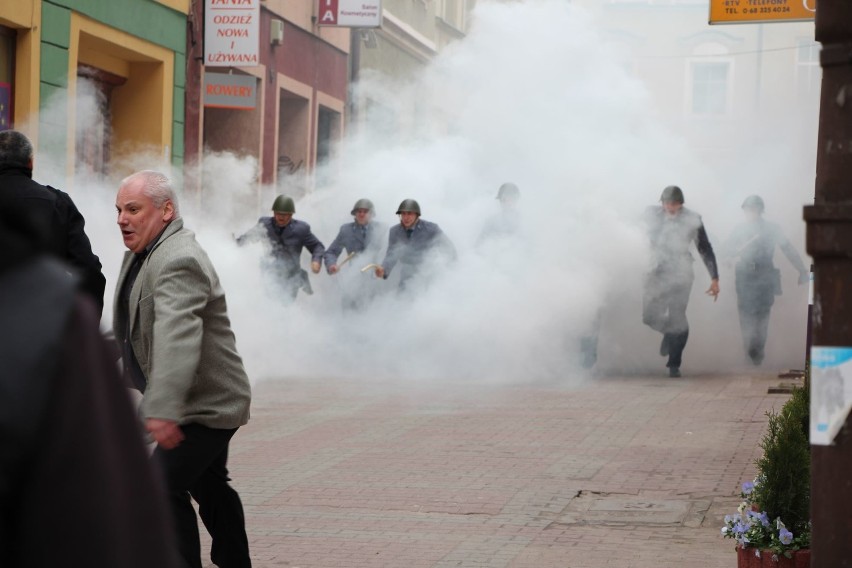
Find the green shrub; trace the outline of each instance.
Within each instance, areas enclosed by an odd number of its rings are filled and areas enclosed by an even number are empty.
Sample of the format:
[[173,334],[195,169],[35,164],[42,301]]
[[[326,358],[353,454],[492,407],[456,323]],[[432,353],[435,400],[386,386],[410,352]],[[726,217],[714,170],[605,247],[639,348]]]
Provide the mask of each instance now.
[[764,454],[757,462],[759,483],[755,485],[753,500],[770,519],[780,518],[795,534],[803,534],[809,531],[810,485],[810,449],[808,436],[809,406],[809,394],[806,382],[806,387],[794,391],[793,395],[778,413],[768,412],[768,428],[760,444]]

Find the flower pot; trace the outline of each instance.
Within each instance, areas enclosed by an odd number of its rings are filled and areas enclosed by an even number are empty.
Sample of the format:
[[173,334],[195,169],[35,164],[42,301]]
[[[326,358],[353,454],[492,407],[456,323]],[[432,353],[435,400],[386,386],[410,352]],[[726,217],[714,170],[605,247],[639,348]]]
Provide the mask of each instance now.
[[737,547],[738,568],[810,568],[810,550],[800,550],[792,552],[792,558],[788,558],[780,554],[773,559],[774,553],[767,550],[761,551],[760,556],[756,556],[754,548],[745,548]]

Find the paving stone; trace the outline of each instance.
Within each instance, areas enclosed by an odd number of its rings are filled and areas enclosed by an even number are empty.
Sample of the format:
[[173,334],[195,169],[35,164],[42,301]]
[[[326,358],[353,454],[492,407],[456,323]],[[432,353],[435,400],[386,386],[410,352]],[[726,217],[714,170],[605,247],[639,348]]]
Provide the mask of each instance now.
[[[234,437],[229,465],[233,483],[243,498],[254,568],[443,568],[456,567],[533,568],[674,568],[699,557],[704,568],[728,568],[736,563],[731,541],[720,538],[721,518],[737,509],[741,482],[752,479],[768,409],[781,407],[787,396],[766,393],[777,378],[767,375],[689,376],[675,382],[657,377],[599,377],[583,382],[502,385],[472,384],[448,380],[437,385],[345,380],[269,380],[254,386],[253,420]],[[209,550],[209,538],[201,526],[204,549]]]

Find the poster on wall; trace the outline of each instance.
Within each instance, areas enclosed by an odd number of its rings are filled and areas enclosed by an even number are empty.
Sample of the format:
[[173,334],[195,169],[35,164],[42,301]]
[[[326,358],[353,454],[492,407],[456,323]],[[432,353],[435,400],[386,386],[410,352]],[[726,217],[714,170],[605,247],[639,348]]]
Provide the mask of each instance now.
[[321,26],[331,26],[357,28],[376,28],[381,26],[382,20],[382,11],[381,0],[317,0],[319,4],[317,24]]
[[6,130],[11,128],[11,85],[8,83],[4,83],[0,82],[0,130]]
[[259,64],[259,55],[260,35],[259,31],[260,9],[260,0],[205,0],[204,57],[204,65],[210,67],[255,66]]
[[812,445],[830,445],[844,424],[852,406],[852,347],[833,347],[813,346],[811,352],[811,377],[810,440]]

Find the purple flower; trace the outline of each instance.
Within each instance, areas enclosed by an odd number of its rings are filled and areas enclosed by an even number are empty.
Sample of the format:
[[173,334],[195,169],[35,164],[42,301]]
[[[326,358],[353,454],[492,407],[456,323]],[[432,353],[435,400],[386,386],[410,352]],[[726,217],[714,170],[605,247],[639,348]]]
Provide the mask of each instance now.
[[752,492],[754,488],[754,483],[752,482],[746,482],[742,484],[742,491],[743,495],[750,495]]
[[785,528],[781,528],[779,534],[779,539],[782,544],[787,545],[791,543],[793,539],[793,535],[790,531]]
[[760,521],[763,527],[769,527],[770,521],[769,522],[768,516],[766,512],[761,512],[757,517]]

